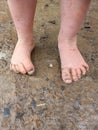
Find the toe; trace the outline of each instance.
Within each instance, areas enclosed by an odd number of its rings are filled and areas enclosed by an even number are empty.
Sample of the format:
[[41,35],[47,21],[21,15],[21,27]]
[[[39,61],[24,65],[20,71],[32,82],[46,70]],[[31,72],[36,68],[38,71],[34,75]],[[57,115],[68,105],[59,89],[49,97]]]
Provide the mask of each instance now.
[[82,66],[81,65],[81,70],[83,75],[87,74],[86,73],[86,68]]
[[16,65],[15,64],[11,64],[10,67],[10,69],[14,71],[15,73],[19,73],[18,72],[16,68]]
[[35,70],[34,66],[31,62],[30,64],[25,65],[27,75],[28,74],[29,75],[33,75],[33,74]]
[[77,71],[77,75],[80,80],[81,77],[81,72],[80,68],[77,68],[76,71]]
[[72,83],[72,79],[71,75],[70,70],[69,68],[63,68],[62,71],[62,78],[64,82],[68,84]]
[[16,63],[15,66],[15,68],[17,72],[18,74],[19,72],[19,67]]
[[29,75],[33,75],[33,74],[35,70],[33,66],[32,69],[31,69],[26,73]]
[[87,63],[86,63],[82,66],[85,67],[88,72],[89,68],[89,67]]
[[77,81],[78,79],[78,77],[76,69],[73,69],[71,70],[72,76],[73,81]]
[[20,73],[25,74],[26,72],[26,70],[23,64],[21,63],[18,64],[18,69]]
[[72,80],[68,79],[66,79],[63,81],[67,84],[71,84],[72,82]]

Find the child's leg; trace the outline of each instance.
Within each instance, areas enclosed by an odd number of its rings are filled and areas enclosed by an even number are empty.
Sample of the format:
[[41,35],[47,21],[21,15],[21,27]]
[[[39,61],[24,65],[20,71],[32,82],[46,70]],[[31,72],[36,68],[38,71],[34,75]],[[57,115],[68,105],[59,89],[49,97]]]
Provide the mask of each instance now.
[[32,74],[34,71],[34,66],[31,61],[31,52],[34,47],[33,38],[33,34],[32,30],[34,18],[35,11],[36,5],[37,0],[8,0],[8,3],[13,20],[15,25],[18,37],[18,41],[16,46],[11,60],[11,64],[10,68],[16,72],[20,72],[24,74],[28,72],[31,72],[28,74]]
[[67,83],[71,83],[73,79],[75,81],[76,81],[80,78],[82,74],[85,75],[88,68],[89,68],[87,64],[84,60],[77,47],[77,33],[79,30],[81,23],[82,23],[88,9],[91,0],[61,0],[61,25],[58,40],[58,46],[60,54],[61,61],[62,73],[62,79]]

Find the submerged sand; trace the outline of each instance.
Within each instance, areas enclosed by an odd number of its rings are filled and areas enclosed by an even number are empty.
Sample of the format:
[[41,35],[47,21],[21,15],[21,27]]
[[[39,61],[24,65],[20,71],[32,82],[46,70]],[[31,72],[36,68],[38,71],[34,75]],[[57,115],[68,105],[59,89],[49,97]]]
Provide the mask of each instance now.
[[57,37],[59,29],[59,0],[55,1],[56,0],[38,0],[38,4],[36,13],[34,29],[34,34],[36,47],[32,55],[32,59],[36,67],[36,71],[34,76],[23,75],[14,73],[9,70],[9,66],[12,53],[14,49],[17,39],[16,33],[8,8],[7,4],[5,0],[0,0],[0,130],[98,130],[98,0],[93,0],[90,9],[78,35],[78,42],[81,52],[88,63],[90,67],[90,71],[82,79],[77,82],[70,85],[64,84],[60,76],[60,63],[58,51],[57,46]]

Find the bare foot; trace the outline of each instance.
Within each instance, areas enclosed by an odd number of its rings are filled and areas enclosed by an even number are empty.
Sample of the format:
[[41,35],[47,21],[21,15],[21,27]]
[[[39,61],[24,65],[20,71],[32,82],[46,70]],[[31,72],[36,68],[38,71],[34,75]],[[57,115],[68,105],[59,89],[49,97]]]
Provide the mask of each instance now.
[[61,62],[62,76],[63,81],[68,84],[72,83],[72,81],[78,81],[78,79],[80,79],[82,75],[85,75],[89,68],[88,64],[86,63],[81,54],[76,44],[76,40],[70,39],[72,40],[65,40],[64,42],[60,41],[59,42],[58,46],[60,55]]
[[34,66],[31,61],[31,53],[34,47],[34,44],[31,44],[34,42],[31,43],[19,41],[18,42],[13,53],[12,59],[11,60],[10,69],[17,73],[20,73],[24,74],[29,73],[27,74],[32,75],[34,71]]

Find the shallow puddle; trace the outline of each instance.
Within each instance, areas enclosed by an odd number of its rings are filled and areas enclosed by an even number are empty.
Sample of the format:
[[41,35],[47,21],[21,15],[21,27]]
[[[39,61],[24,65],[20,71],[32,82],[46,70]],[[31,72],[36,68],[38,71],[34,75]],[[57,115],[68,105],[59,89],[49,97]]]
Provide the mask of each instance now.
[[59,29],[59,1],[49,0],[38,0],[38,5],[36,13],[34,31],[35,42],[36,46],[34,51],[32,54],[32,60],[36,67],[36,71],[34,76],[23,75],[14,73],[9,70],[10,59],[17,40],[15,29],[11,18],[8,9],[6,1],[2,0],[0,2],[0,130],[98,130],[98,0],[93,0],[90,8],[86,18],[83,24],[79,33],[78,40],[79,47],[84,57],[87,61],[90,67],[90,70],[87,75],[77,82],[70,85],[65,85],[61,79],[60,68],[60,63],[58,51],[57,46],[57,37]]

